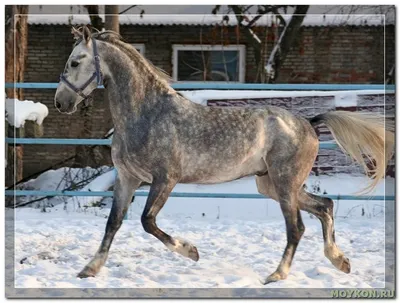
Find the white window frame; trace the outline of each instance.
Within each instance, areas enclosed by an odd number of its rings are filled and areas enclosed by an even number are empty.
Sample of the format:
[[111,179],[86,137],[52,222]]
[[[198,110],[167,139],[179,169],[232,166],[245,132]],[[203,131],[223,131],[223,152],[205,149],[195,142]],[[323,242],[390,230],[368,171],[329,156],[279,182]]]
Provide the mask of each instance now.
[[140,54],[144,56],[145,56],[145,44],[143,43],[132,43],[131,45],[137,49],[141,50],[140,51]]
[[[178,51],[186,50],[197,51],[201,50],[208,51],[220,51],[224,50],[228,51],[231,50],[235,50],[239,52],[239,81],[229,81],[229,83],[245,83],[245,75],[246,49],[245,45],[239,44],[241,45],[229,45],[225,46],[221,45],[205,45],[173,44],[172,47],[173,50],[172,55],[172,60],[173,72],[172,77],[174,81],[183,82],[205,82],[203,81],[178,81]],[[224,82],[222,81],[218,81],[217,83]],[[206,82],[212,82],[211,80]]]

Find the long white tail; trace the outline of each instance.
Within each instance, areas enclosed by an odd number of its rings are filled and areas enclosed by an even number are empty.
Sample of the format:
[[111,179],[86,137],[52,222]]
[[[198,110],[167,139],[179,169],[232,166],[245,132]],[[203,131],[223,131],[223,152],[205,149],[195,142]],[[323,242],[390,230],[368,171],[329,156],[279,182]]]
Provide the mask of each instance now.
[[[341,149],[360,165],[362,166],[366,174],[371,177],[372,181],[368,186],[358,193],[366,193],[371,192],[385,175],[388,162],[391,158],[395,141],[394,130],[394,123],[385,119],[382,115],[369,113],[339,111],[333,111],[313,117],[309,122],[314,126],[323,123],[328,127]],[[367,157],[368,161],[366,162],[364,157]]]

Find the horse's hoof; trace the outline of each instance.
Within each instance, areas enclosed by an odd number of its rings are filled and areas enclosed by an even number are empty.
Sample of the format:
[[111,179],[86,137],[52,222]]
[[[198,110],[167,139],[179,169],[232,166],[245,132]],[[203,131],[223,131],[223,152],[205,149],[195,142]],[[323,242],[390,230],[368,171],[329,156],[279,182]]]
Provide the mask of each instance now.
[[343,256],[343,259],[341,264],[339,268],[338,269],[345,273],[350,273],[351,269],[351,267],[350,262],[348,258]]
[[178,238],[174,238],[172,242],[166,245],[170,250],[178,253],[197,262],[199,259],[199,255],[197,249],[194,245],[183,239]]
[[85,267],[77,276],[77,277],[82,279],[83,278],[95,277],[96,273],[94,270],[88,267]]
[[199,254],[197,248],[195,246],[191,246],[191,248],[190,248],[188,257],[194,261],[197,262],[199,259]]
[[340,256],[336,258],[331,260],[332,264],[339,270],[345,273],[350,273],[351,269],[351,267],[349,259],[343,255],[340,255]]
[[265,281],[261,281],[262,284],[265,285],[270,283],[275,282],[286,279],[287,275],[282,273],[276,272],[272,273],[274,274],[269,275]]

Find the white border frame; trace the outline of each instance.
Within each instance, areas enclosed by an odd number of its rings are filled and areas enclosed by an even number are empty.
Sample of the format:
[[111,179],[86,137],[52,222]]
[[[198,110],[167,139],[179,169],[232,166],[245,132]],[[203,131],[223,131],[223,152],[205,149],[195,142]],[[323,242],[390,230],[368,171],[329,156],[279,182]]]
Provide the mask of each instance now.
[[140,54],[144,56],[145,56],[145,44],[143,43],[131,43],[132,46],[135,47],[135,48],[140,50]]
[[[228,83],[245,83],[245,78],[246,64],[245,66],[246,58],[246,46],[242,44],[234,45],[229,45],[225,46],[221,45],[213,45],[205,44],[201,45],[185,44],[173,44],[172,47],[173,50],[172,55],[172,62],[173,70],[172,77],[174,81],[183,82],[189,82],[194,83],[199,81],[177,81],[178,75],[178,62],[177,64],[178,56],[178,51],[183,50],[201,50],[210,51],[235,50],[239,51],[239,81],[229,81]],[[225,81],[217,81],[220,83]],[[204,81],[207,82],[214,82],[212,81]],[[199,82],[204,82],[203,80]]]

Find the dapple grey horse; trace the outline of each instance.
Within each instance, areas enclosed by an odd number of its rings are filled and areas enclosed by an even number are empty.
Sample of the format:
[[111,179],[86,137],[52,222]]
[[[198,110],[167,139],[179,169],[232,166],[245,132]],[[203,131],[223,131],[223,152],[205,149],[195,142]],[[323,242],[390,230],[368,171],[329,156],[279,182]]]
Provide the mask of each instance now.
[[141,219],[144,230],[157,238],[171,250],[195,261],[199,261],[199,254],[195,246],[184,240],[172,237],[159,228],[156,223],[156,218],[177,183],[197,183],[210,184],[230,181],[246,176],[255,175],[259,192],[279,202],[286,222],[287,244],[278,268],[266,278],[265,283],[277,281],[287,277],[296,249],[305,229],[299,210],[304,210],[318,217],[322,224],[325,255],[335,267],[346,273],[350,273],[350,263],[334,241],[333,200],[306,192],[303,188],[317,155],[319,143],[314,127],[322,123],[328,127],[344,152],[359,163],[373,179],[368,189],[373,189],[384,176],[394,142],[393,132],[385,129],[383,117],[377,115],[334,111],[319,115],[309,120],[295,116],[286,110],[271,106],[260,108],[210,108],[193,103],[179,94],[169,85],[168,78],[113,32],[91,33],[87,26],[78,30],[72,29],[77,41],[67,62],[55,95],[55,106],[60,112],[71,114],[102,81],[107,92],[115,131],[112,143],[112,159],[118,173],[114,189],[114,199],[102,242],[94,257],[77,276],[81,278],[95,276],[104,264],[114,237],[121,225],[135,191],[143,181],[152,184]]

